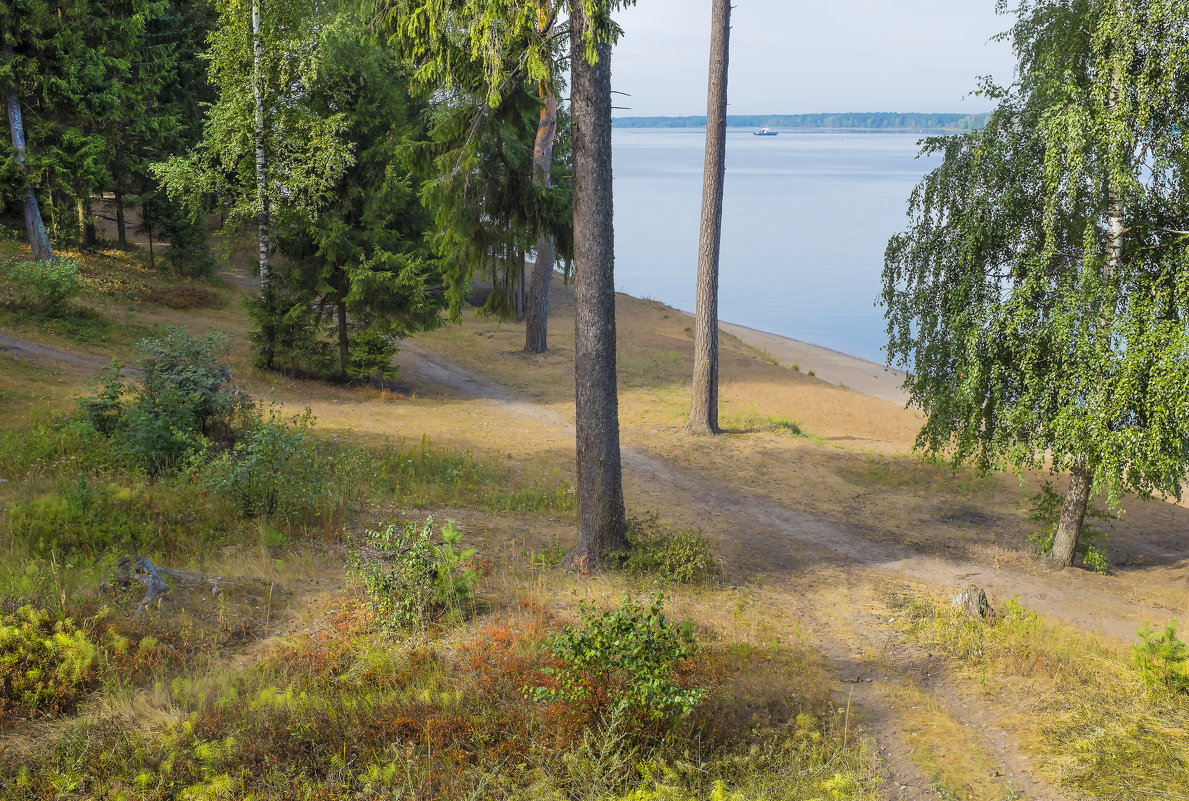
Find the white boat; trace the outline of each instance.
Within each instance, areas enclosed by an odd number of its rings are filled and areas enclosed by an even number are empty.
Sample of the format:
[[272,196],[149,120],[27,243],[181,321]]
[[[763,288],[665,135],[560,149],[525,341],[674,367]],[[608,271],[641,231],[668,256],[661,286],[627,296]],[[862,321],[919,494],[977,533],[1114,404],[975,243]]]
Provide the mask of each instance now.
[[758,131],[754,132],[754,135],[759,136],[776,136],[779,132],[766,127]]

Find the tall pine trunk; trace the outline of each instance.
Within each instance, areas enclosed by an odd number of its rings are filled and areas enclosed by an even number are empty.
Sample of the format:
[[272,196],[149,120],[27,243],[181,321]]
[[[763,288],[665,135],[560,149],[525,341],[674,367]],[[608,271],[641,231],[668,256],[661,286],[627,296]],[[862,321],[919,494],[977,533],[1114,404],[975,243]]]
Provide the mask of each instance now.
[[150,270],[155,269],[155,264],[154,243],[152,221],[150,215],[148,202],[142,202],[142,221],[148,236]]
[[128,245],[124,204],[124,197],[122,189],[118,182],[114,192],[114,198],[119,248],[123,249],[127,249]]
[[269,261],[270,237],[270,220],[266,172],[264,89],[263,63],[264,57],[264,45],[261,27],[261,0],[253,0],[252,10],[253,64],[253,89],[255,112],[255,130],[254,135],[257,196],[258,265],[261,283],[261,297],[266,319],[261,328],[261,359],[265,367],[272,368],[274,360],[274,322],[270,316],[275,313],[275,307]]
[[[34,261],[54,261],[53,250],[41,215],[33,185],[28,172],[26,151],[27,149],[20,104],[14,87],[10,86],[7,93],[6,104],[11,140],[16,163],[24,191],[23,208],[28,240],[31,248]],[[12,46],[5,42],[3,52],[6,61],[12,61]]]
[[721,225],[725,168],[725,143],[731,0],[713,0],[707,105],[706,141],[700,236],[694,340],[693,386],[688,428],[692,434],[718,434],[718,386],[719,382],[718,295]]
[[[555,259],[553,242],[548,233],[542,230],[538,236],[534,264],[527,292],[525,313],[526,319],[526,338],[525,351],[539,353],[548,350],[547,337],[549,306],[549,298]],[[533,152],[534,183],[543,189],[551,186],[552,153],[557,127],[558,101],[551,82],[542,82],[543,101]]]
[[571,12],[571,92],[573,115],[573,225],[574,229],[576,429],[578,500],[578,539],[569,561],[580,570],[596,570],[607,553],[627,548],[618,415],[615,318],[611,124],[610,43],[596,43],[594,64],[587,61],[584,34],[589,23],[582,3],[574,3]]

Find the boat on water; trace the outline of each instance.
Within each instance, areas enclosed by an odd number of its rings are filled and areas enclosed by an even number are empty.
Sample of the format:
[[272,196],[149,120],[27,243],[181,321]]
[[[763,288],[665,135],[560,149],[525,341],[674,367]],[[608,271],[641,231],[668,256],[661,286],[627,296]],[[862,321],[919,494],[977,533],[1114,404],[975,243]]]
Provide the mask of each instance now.
[[754,135],[759,136],[776,136],[779,132],[766,127],[754,132]]

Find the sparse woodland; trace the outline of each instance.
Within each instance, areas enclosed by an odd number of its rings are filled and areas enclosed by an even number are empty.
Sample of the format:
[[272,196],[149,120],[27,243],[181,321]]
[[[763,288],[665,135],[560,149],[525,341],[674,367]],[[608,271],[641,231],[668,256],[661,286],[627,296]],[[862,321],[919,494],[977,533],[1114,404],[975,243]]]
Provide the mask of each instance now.
[[[1189,458],[1189,231],[1183,134],[1189,126],[1189,6],[1184,0],[1031,0],[1000,8],[1020,65],[1011,85],[982,87],[994,108],[983,124],[921,143],[942,159],[909,200],[909,227],[888,244],[884,273],[891,356],[908,368],[909,409],[830,383],[718,329],[713,297],[698,316],[614,293],[610,111],[619,1],[0,0],[0,83],[9,131],[0,154],[0,799],[143,799],[548,799],[582,801],[839,801],[843,799],[1179,799],[1189,786],[1189,652],[1176,625],[1189,611],[1188,511],[1179,497]],[[724,143],[709,137],[704,283],[716,286]],[[710,116],[725,129],[729,5],[715,1],[711,79]],[[963,612],[949,601],[958,591],[990,601]]]

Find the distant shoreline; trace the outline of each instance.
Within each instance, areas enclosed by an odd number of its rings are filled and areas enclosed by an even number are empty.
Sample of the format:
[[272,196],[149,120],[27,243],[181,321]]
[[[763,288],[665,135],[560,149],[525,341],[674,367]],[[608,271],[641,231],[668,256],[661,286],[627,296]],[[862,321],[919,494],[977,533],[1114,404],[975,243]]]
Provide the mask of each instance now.
[[[868,113],[836,113],[781,115],[727,115],[727,127],[886,131],[968,131],[984,127],[989,114],[872,112]],[[613,128],[705,128],[706,116],[633,116],[613,117],[612,122]]]

